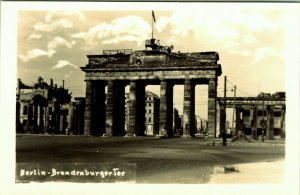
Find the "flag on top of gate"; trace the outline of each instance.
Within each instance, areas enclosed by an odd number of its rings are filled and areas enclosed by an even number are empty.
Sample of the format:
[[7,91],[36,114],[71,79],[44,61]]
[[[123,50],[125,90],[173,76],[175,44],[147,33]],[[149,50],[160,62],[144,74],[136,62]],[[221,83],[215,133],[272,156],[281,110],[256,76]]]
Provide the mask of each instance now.
[[156,22],[154,11],[152,9],[152,13],[153,21]]

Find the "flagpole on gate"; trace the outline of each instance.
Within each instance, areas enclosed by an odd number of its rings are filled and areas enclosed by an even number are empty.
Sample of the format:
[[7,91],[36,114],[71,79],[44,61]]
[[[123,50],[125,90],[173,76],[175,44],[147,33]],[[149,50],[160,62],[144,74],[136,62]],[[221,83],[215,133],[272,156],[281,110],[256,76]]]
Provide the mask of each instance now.
[[153,38],[153,16],[152,18],[152,40]]
[[153,22],[156,22],[154,11],[152,9],[152,40],[153,38]]

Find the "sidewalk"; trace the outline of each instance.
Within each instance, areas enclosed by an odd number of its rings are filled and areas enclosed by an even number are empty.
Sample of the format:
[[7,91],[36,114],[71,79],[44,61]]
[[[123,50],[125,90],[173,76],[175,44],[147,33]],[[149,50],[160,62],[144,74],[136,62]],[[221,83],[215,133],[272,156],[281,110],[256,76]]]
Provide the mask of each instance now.
[[[283,158],[281,160],[273,162],[260,162],[254,163],[238,164],[230,166],[216,166],[212,175],[209,182],[211,184],[275,184],[284,183],[285,169],[284,165],[285,163]],[[224,169],[231,170],[231,172],[225,173],[228,172]]]
[[[227,145],[247,145],[284,145],[285,143],[285,139],[271,140],[266,140],[265,138],[264,142],[261,140],[247,140],[243,138],[236,139],[233,143],[232,138],[227,138]],[[221,138],[207,138],[209,139],[204,139],[205,143],[207,143],[207,145],[212,145],[214,143],[216,145],[222,145],[223,141]]]

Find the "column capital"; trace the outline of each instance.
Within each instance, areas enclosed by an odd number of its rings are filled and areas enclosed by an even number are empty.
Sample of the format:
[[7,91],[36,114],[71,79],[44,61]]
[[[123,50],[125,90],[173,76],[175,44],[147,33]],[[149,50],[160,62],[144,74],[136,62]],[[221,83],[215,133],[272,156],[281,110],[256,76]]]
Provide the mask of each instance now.
[[87,83],[92,83],[92,80],[83,80]]
[[208,78],[209,82],[216,82],[217,84],[217,78],[209,78],[209,80]]

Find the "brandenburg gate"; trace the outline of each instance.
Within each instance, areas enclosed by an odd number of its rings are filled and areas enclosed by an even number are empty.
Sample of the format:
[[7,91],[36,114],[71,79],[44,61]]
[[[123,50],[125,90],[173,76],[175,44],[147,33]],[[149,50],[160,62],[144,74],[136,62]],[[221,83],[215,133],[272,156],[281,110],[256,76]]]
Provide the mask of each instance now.
[[[135,135],[140,136],[144,135],[145,129],[145,87],[148,85],[160,85],[159,126],[159,133],[165,131],[169,136],[173,136],[173,86],[179,84],[184,85],[183,126],[183,137],[194,137],[195,133],[195,86],[198,84],[204,84],[208,85],[208,133],[215,136],[216,132],[216,105],[218,78],[222,73],[221,65],[218,63],[219,57],[217,52],[198,52],[188,53],[172,52],[173,46],[169,47],[160,45],[158,40],[154,39],[150,39],[145,41],[145,50],[132,51],[131,49],[113,50],[104,50],[102,55],[87,55],[88,59],[88,64],[80,69],[85,72],[86,92],[85,115],[84,135],[101,135],[114,136]],[[129,128],[125,133],[125,88],[128,84],[130,86],[128,111],[129,115]]]

